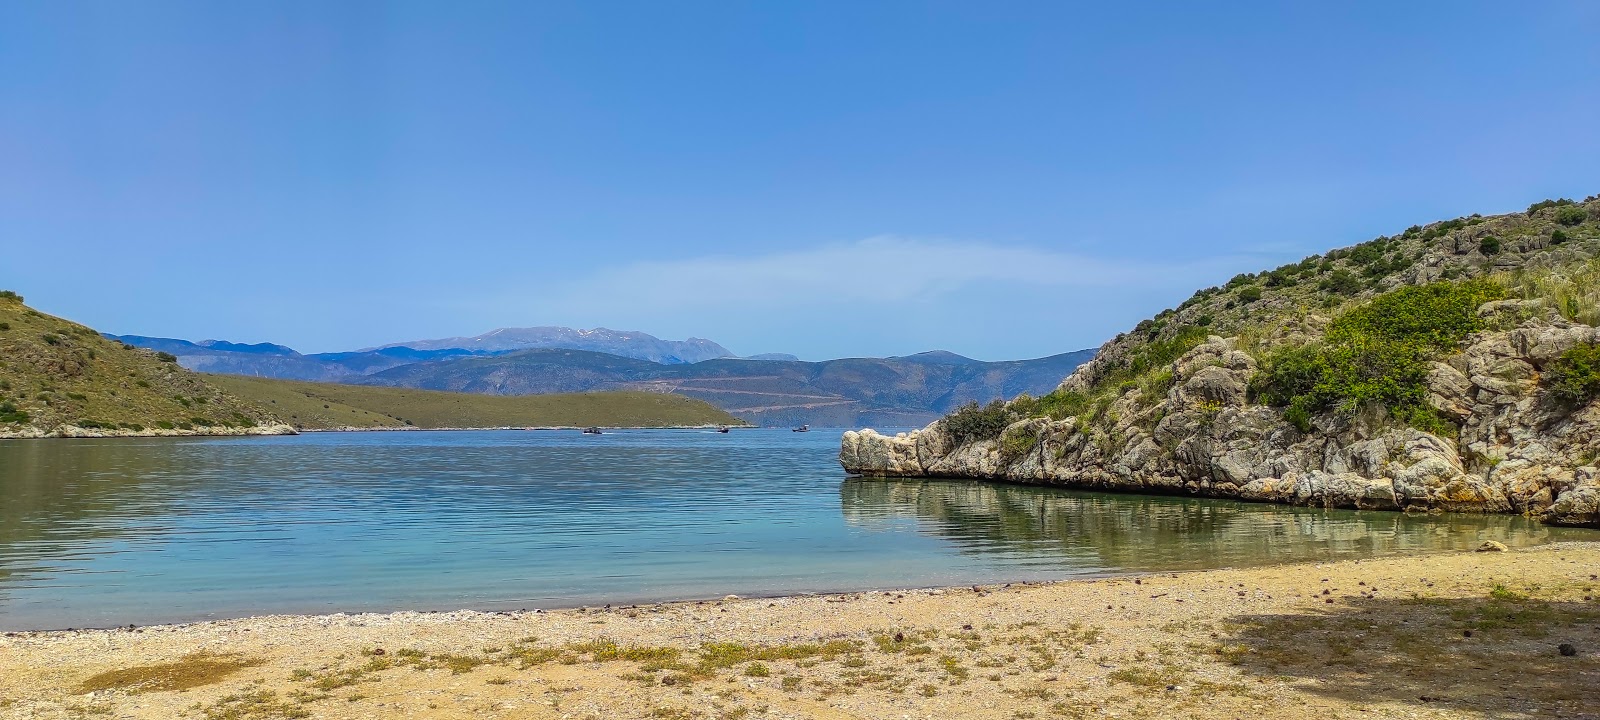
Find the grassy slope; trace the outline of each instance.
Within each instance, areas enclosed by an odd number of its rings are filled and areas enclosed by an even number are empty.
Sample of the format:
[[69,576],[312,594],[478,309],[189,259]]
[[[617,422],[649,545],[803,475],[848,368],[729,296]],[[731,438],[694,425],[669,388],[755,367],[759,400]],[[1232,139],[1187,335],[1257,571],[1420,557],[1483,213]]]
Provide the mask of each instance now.
[[0,297],[0,408],[12,407],[28,418],[0,409],[0,431],[17,431],[29,424],[47,431],[65,424],[153,428],[165,422],[175,427],[224,424],[269,424],[277,421],[273,415],[206,384],[198,374],[159,359],[153,351],[131,348],[103,338],[90,328],[32,310],[16,299]]
[[710,425],[740,425],[741,421],[701,401],[681,396],[643,392],[616,392],[515,396],[498,396],[380,387],[301,382],[227,375],[206,375],[207,381],[273,410],[295,426],[310,429],[345,427],[402,427],[408,422],[421,428],[476,427],[604,426],[611,427]]
[[1580,212],[1582,221],[1562,223],[1558,206],[1495,216],[1472,216],[1410,228],[1403,233],[1316,256],[1266,272],[1238,276],[1222,286],[1203,289],[1175,309],[1165,311],[1105,344],[1086,370],[1086,377],[1098,388],[1139,381],[1211,335],[1240,336],[1245,349],[1257,354],[1276,346],[1319,338],[1329,319],[1342,310],[1362,304],[1387,291],[1442,280],[1493,276],[1511,288],[1513,296],[1545,299],[1572,319],[1590,324],[1600,320],[1600,294],[1585,285],[1600,259],[1600,199],[1599,195],[1569,208],[1566,213]]

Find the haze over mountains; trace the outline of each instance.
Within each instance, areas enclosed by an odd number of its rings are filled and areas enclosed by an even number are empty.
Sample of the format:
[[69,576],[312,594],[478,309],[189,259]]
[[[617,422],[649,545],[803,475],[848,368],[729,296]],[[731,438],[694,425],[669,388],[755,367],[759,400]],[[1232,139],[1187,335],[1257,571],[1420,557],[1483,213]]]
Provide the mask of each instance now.
[[705,339],[663,340],[642,332],[554,327],[504,328],[476,336],[410,341],[350,352],[302,354],[282,345],[183,340],[130,335],[107,335],[110,339],[175,355],[184,367],[204,372],[326,382],[514,395],[606,390],[645,390],[697,397],[752,423],[769,424],[920,426],[966,402],[1049,392],[1071,371],[1094,355],[1091,349],[1031,360],[984,362],[943,351],[888,358],[852,358],[807,363],[777,352],[740,359],[720,344]]
[[662,340],[642,332],[609,330],[605,328],[586,330],[552,326],[524,328],[501,328],[476,336],[411,341],[370,348],[366,351],[400,348],[419,350],[465,350],[475,354],[543,348],[561,348],[594,351],[666,364],[694,363],[710,359],[735,356],[732,352],[712,341],[693,337],[683,341]]

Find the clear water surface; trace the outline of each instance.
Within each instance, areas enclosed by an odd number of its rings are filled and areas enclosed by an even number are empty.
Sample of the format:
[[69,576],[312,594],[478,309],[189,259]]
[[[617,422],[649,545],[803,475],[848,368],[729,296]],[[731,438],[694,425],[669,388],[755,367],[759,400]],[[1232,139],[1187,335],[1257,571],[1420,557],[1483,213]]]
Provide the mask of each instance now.
[[1318,560],[1473,547],[1487,538],[1522,546],[1565,539],[1600,539],[1600,532],[1546,527],[1515,516],[1407,516],[1400,513],[1337,511],[1186,498],[1134,496],[958,481],[849,480],[835,462],[839,431],[738,430],[732,431],[616,431],[599,436],[553,431],[323,433],[271,438],[0,441],[0,630],[141,624],[270,613],[316,613],[421,609],[510,609],[748,595],[913,587]]

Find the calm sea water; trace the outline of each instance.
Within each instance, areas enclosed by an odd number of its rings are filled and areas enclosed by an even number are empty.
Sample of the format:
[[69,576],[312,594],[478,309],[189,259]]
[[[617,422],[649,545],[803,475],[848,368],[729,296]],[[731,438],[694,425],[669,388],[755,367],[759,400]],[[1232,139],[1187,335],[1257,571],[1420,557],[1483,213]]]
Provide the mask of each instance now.
[[1521,546],[1565,539],[1600,539],[1600,532],[1544,527],[1515,516],[1406,516],[1399,513],[1332,511],[1208,500],[1117,495],[951,481],[848,480],[835,461],[838,431],[747,430],[724,434],[696,431],[620,431],[598,436],[548,431],[338,433],[276,438],[0,441],[0,630],[139,624],[281,612],[314,613],[411,609],[512,609],[707,597],[909,587],[1342,558],[1473,547],[1487,538]]

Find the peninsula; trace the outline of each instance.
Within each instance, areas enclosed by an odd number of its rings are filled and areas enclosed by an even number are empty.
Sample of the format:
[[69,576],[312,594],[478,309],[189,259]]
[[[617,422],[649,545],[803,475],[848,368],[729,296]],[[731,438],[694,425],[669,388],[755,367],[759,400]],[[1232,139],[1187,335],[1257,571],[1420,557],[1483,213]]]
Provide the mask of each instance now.
[[1429,224],[1211,287],[1115,338],[1047,395],[964,407],[921,430],[890,437],[868,430],[843,435],[839,462],[859,475],[963,477],[1131,492],[1183,494],[1332,507],[1526,513],[1558,524],[1600,526],[1600,319],[1600,196],[1582,201],[1548,200],[1511,215],[1465,217]]

